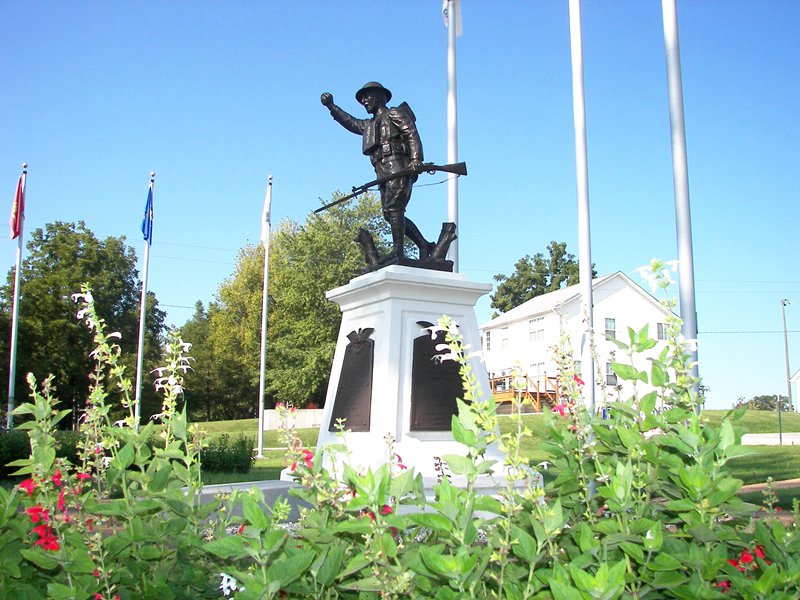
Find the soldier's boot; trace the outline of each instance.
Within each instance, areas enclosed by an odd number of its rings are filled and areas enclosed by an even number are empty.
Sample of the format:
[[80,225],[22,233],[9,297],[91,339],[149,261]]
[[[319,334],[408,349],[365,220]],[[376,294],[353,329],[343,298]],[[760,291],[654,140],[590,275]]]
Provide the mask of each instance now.
[[398,258],[402,258],[404,255],[404,243],[406,228],[405,218],[402,213],[396,212],[398,213],[391,213],[388,220],[390,225],[392,237],[393,247],[392,255]]
[[405,221],[405,234],[419,249],[419,260],[425,260],[429,258],[435,246],[435,244],[428,242],[421,233],[416,225],[410,219],[406,218]]

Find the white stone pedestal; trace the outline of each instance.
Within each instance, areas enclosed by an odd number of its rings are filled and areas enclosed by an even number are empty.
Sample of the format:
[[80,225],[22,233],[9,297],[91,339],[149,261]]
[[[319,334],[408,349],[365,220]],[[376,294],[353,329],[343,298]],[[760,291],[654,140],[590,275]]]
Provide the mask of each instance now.
[[[466,448],[454,441],[448,426],[435,431],[419,429],[420,413],[426,408],[416,400],[417,425],[412,425],[412,374],[415,341],[427,333],[418,322],[437,323],[442,315],[447,315],[458,324],[466,347],[473,350],[480,349],[479,331],[474,311],[476,301],[491,290],[492,285],[468,282],[465,275],[399,266],[390,266],[353,279],[348,285],[328,291],[327,298],[342,307],[342,322],[335,353],[318,442],[317,451],[328,444],[343,442],[339,432],[329,430],[337,399],[343,405],[348,402],[339,386],[347,347],[353,337],[353,332],[372,330],[367,337],[372,343],[372,369],[367,431],[349,431],[344,437],[354,466],[375,468],[389,460],[385,438],[388,433],[395,438],[395,450],[405,465],[428,477],[435,477],[434,458],[449,454],[466,454]],[[485,365],[477,358],[471,358],[471,365],[483,392],[482,401],[491,398]],[[502,468],[502,458],[495,449],[492,457],[500,460],[497,468]],[[359,357],[361,374],[365,359]],[[354,388],[352,380],[344,388]],[[360,393],[357,381],[355,394]]]

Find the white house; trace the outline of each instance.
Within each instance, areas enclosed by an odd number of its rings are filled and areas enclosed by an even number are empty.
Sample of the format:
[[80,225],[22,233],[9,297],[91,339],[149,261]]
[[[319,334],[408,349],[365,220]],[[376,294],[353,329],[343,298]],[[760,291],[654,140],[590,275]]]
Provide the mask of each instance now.
[[[532,390],[546,403],[555,403],[556,378],[557,372],[554,350],[563,334],[568,334],[574,357],[580,368],[580,342],[585,326],[582,313],[579,285],[574,285],[532,299],[499,316],[481,327],[482,352],[496,398],[500,398],[512,385],[509,375],[515,370],[525,372],[528,378],[527,389]],[[638,331],[647,323],[651,339],[666,340],[665,320],[668,312],[660,302],[620,271],[593,280],[593,316],[596,352],[595,372],[600,371],[595,394],[596,402],[602,402],[605,392],[616,396],[615,387],[625,397],[633,391],[632,384],[618,379],[610,367],[613,361],[628,362],[622,350],[606,338],[612,336],[625,343],[629,342],[628,327]],[[634,364],[640,369],[650,373],[647,357],[658,355],[664,345],[658,344],[644,356],[639,357]],[[637,391],[644,393],[653,389],[639,382]]]

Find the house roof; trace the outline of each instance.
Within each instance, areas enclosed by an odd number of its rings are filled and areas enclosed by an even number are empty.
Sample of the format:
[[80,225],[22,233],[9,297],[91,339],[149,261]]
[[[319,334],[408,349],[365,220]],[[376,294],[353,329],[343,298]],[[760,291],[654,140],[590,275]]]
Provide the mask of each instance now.
[[[535,297],[504,313],[484,324],[479,328],[488,329],[506,325],[521,320],[528,319],[533,316],[555,310],[573,300],[580,297],[580,283]],[[620,278],[652,302],[661,306],[655,298],[621,271],[594,278],[592,284],[592,289],[595,290],[611,279]]]

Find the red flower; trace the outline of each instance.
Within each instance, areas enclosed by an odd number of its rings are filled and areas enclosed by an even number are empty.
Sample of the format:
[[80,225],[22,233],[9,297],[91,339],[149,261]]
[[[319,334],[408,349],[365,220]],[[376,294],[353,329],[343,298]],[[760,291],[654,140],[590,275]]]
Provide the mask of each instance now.
[[29,515],[33,523],[37,523],[41,522],[46,523],[49,521],[49,511],[41,506],[42,505],[38,504],[36,506],[26,509],[26,511]]
[[87,529],[91,531],[93,529],[93,525],[94,519],[90,517],[90,518],[87,519],[86,522]]
[[577,384],[579,386],[584,386],[585,384],[583,380],[576,374],[573,375],[573,379]]
[[49,525],[43,525],[36,526],[32,531],[41,537],[36,541],[34,545],[40,545],[44,550],[55,551],[60,547],[52,529]]
[[241,535],[244,531],[246,526],[247,525],[243,523],[238,529],[237,531],[237,535]]
[[779,506],[774,509],[778,512],[782,511],[782,507]]
[[400,469],[403,470],[407,469],[407,466],[402,463],[402,459],[399,454],[395,454],[395,458],[397,459],[397,464]]
[[98,569],[96,567],[93,572],[93,576],[96,578],[100,578],[100,574],[101,575]]
[[60,487],[62,484],[62,477],[61,473],[59,469],[57,469],[52,477],[52,480],[57,487]]
[[728,561],[726,561],[737,569],[742,572],[745,572],[745,568],[740,565],[739,560],[735,559],[728,559]]
[[59,493],[59,497],[57,503],[57,509],[62,512],[64,512],[66,508],[65,496],[64,491],[62,488]]
[[385,516],[389,514],[393,513],[393,509],[388,505],[384,505],[381,510],[381,514]]
[[757,557],[762,559],[766,558],[766,556],[764,552],[764,547],[761,545],[757,545],[755,548],[755,553]]
[[76,476],[77,479],[82,481],[85,480],[91,479],[92,475],[85,473],[77,473]]
[[29,478],[23,481],[19,484],[19,488],[25,490],[30,497],[32,495],[35,489],[35,485],[34,480]]
[[740,553],[739,560],[744,564],[748,564],[753,562],[754,558],[752,554],[751,554],[745,549]]
[[95,600],[103,600],[103,598],[102,594],[98,593],[96,593],[94,597]]
[[716,586],[721,588],[723,592],[725,592],[729,591],[731,586],[729,581],[726,580],[717,584],[718,585]]
[[556,414],[556,412],[560,414],[560,416],[564,417],[568,414],[569,410],[569,406],[566,404],[562,403],[557,405],[552,408],[552,412]]

